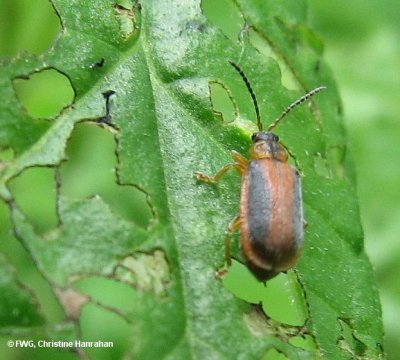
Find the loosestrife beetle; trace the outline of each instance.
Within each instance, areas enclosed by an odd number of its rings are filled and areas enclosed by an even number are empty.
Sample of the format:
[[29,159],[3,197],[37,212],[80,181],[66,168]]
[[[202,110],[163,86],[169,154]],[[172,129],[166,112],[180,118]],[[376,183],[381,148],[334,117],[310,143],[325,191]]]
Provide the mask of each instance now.
[[244,81],[253,101],[256,115],[258,130],[252,136],[252,144],[250,148],[251,161],[235,151],[231,151],[231,155],[234,161],[221,169],[213,176],[208,176],[199,172],[195,173],[197,179],[209,183],[216,183],[229,169],[236,169],[241,176],[240,214],[233,219],[229,225],[225,241],[225,255],[227,267],[231,265],[230,242],[232,234],[239,229],[241,246],[248,267],[258,279],[264,281],[272,278],[278,274],[293,267],[298,260],[303,242],[303,235],[304,223],[300,173],[288,163],[289,154],[287,149],[279,142],[279,137],[271,132],[291,110],[325,88],[324,86],[318,87],[304,95],[287,107],[277,119],[264,132],[255,94],[252,89],[248,79],[238,65],[230,61],[230,63],[240,75]]

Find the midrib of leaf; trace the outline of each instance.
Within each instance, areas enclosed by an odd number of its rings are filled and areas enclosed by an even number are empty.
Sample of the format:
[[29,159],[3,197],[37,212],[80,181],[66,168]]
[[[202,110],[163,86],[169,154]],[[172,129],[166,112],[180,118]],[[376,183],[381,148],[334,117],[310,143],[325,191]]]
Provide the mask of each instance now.
[[[193,322],[202,323],[201,318],[213,318],[203,313],[197,314],[196,297],[193,296],[196,288],[200,285],[190,275],[190,270],[186,268],[185,274],[185,264],[191,261],[192,254],[188,254],[187,245],[185,251],[185,231],[182,226],[185,209],[182,209],[176,201],[178,199],[193,200],[185,195],[173,193],[176,188],[176,183],[172,180],[177,174],[174,162],[175,157],[171,152],[171,146],[175,149],[184,149],[187,145],[187,141],[181,144],[179,141],[181,133],[177,131],[178,141],[173,142],[173,136],[171,136],[174,132],[169,126],[175,127],[178,130],[186,128],[179,123],[181,118],[190,124],[190,127],[201,130],[205,135],[204,129],[197,126],[193,126],[195,122],[187,111],[180,106],[179,102],[171,91],[168,86],[164,84],[158,75],[154,65],[151,59],[151,51],[146,48],[146,37],[142,34],[143,47],[146,58],[153,94],[155,110],[157,121],[158,143],[160,148],[160,152],[164,168],[163,173],[165,184],[165,195],[167,199],[168,211],[171,215],[170,219],[174,219],[171,223],[172,226],[171,235],[177,255],[176,261],[182,286],[181,294],[184,302],[184,307],[181,311],[185,314],[185,335],[189,343],[192,358],[197,358],[196,345],[203,344],[207,344],[207,348],[213,349],[214,354],[218,353],[222,356],[221,349],[216,347],[199,333],[199,326]],[[168,118],[165,118],[165,107],[170,106],[172,112],[177,109],[180,116],[175,117],[176,122],[168,122]],[[209,273],[207,277],[211,277],[211,282],[221,289],[221,285],[214,277],[214,275]],[[185,175],[189,176],[190,181],[194,181],[193,174],[185,172]],[[179,169],[185,168],[187,170],[191,168],[179,163]],[[202,268],[197,270],[211,272],[210,268]],[[205,298],[210,298],[211,294],[205,294],[201,295]],[[217,142],[214,143],[223,151],[223,147]],[[163,99],[168,98],[168,102],[163,102],[160,97],[160,93]],[[186,207],[197,207],[194,203]],[[229,294],[230,302],[234,299]],[[203,327],[207,327],[207,322],[205,322]],[[145,23],[145,14],[142,19]],[[186,240],[190,242],[190,236]]]
[[[160,119],[157,115],[157,103],[155,97],[156,92],[153,86],[156,84],[161,87],[162,82],[157,73],[151,58],[151,50],[146,45],[147,39],[144,31],[142,31],[141,40],[140,40],[142,47],[148,70],[149,80],[152,90],[152,95],[154,107],[155,107],[156,131],[158,138],[159,153],[161,158],[164,188],[164,192],[166,199],[167,212],[171,215],[167,218],[173,219],[172,215],[173,203],[171,200],[169,189],[169,180],[165,173],[165,169],[168,169],[168,162],[163,155],[162,146],[162,139],[160,138],[159,123]],[[190,323],[187,316],[185,316],[185,329],[178,343],[174,346],[170,348],[169,352],[165,354],[164,358],[167,359],[170,354],[173,356],[173,351],[179,347],[180,343],[184,343],[185,336],[189,339],[191,360],[196,358],[193,343],[193,335],[190,329]],[[185,279],[182,267],[178,265],[178,268],[180,276],[180,281],[182,285],[182,289],[181,293],[183,300],[183,307],[180,311],[186,314],[188,313],[188,292],[184,280]],[[176,229],[176,224],[172,220],[171,225],[170,238],[173,239],[174,247],[176,250],[176,262],[180,264],[180,256],[179,243],[177,242]],[[169,93],[171,100],[174,100],[171,95]],[[165,87],[165,91],[169,88]]]
[[[171,230],[170,237],[173,241],[177,259],[176,259],[180,276],[180,281],[182,285],[182,289],[181,293],[184,305],[180,312],[185,313],[185,330],[180,341],[184,342],[185,336],[189,344],[191,359],[197,359],[194,342],[200,341],[216,351],[216,348],[204,340],[200,339],[193,328],[193,323],[187,315],[190,313],[190,297],[189,292],[197,285],[193,284],[187,284],[187,276],[185,276],[181,261],[182,255],[182,249],[178,240],[179,236],[179,222],[171,221]],[[177,219],[177,204],[171,198],[171,178],[168,174],[168,169],[171,168],[170,163],[164,154],[168,153],[170,146],[163,146],[163,137],[159,129],[160,116],[156,116],[157,122],[157,128],[158,142],[160,149],[160,155],[162,160],[164,181],[165,186],[164,189],[168,211],[170,215],[169,219]],[[172,103],[181,110],[183,110],[173,94],[165,84],[161,81],[151,60],[151,54],[144,44],[146,43],[146,39],[143,35],[143,48],[147,63],[150,81],[153,91],[153,97],[156,115],[158,113],[156,96],[160,91],[161,88],[167,95]],[[195,122],[187,112],[187,119],[190,119],[193,126],[195,126]],[[173,354],[174,349],[178,347],[179,343],[164,357],[167,358],[169,354]]]

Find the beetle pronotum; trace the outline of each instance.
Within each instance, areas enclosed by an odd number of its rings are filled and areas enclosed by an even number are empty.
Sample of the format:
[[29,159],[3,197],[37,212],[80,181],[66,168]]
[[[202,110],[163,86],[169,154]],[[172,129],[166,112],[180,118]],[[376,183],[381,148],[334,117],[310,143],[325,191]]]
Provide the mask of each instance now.
[[255,94],[252,89],[249,81],[238,65],[231,61],[229,62],[240,75],[244,81],[253,101],[257,120],[258,132],[253,133],[250,151],[251,161],[235,151],[231,151],[231,155],[234,161],[221,169],[213,176],[208,176],[199,172],[194,173],[198,180],[210,183],[215,183],[230,169],[235,169],[240,173],[242,181],[240,203],[240,214],[233,219],[229,225],[225,241],[225,255],[227,267],[231,265],[230,240],[234,231],[240,229],[240,237],[241,247],[249,268],[258,279],[267,280],[294,266],[299,257],[303,242],[303,230],[304,226],[301,181],[298,171],[288,163],[288,151],[279,141],[279,137],[271,132],[291,110],[325,88],[324,86],[318,87],[310,91],[287,107],[277,119],[264,132]]

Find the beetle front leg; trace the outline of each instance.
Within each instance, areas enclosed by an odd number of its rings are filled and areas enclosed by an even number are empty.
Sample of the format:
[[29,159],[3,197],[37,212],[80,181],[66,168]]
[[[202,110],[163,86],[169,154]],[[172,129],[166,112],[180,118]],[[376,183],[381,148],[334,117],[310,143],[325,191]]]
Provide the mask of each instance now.
[[245,166],[242,164],[236,162],[234,163],[228,164],[219,170],[215,175],[211,176],[206,175],[200,172],[195,172],[195,177],[196,175],[197,180],[209,183],[214,183],[218,182],[221,178],[227,171],[231,169],[236,169],[239,173],[243,174],[245,170]]
[[242,155],[238,152],[234,150],[232,150],[231,149],[230,154],[232,158],[236,163],[240,164],[245,167],[247,167],[249,160],[247,159]]

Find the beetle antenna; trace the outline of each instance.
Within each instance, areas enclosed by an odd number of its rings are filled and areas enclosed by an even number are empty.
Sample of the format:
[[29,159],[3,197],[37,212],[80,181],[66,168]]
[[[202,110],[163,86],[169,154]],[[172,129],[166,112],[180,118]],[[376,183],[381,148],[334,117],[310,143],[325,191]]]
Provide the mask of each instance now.
[[312,90],[298,99],[287,107],[277,119],[268,127],[267,131],[270,132],[274,129],[285,116],[293,109],[299,105],[313,96],[326,88],[325,86],[321,86]]
[[251,96],[254,106],[256,114],[257,124],[259,131],[262,131],[263,126],[261,121],[259,109],[256,97],[248,79],[241,68],[235,63],[233,61],[229,61],[229,62],[235,69],[240,75],[244,81],[249,92]]

